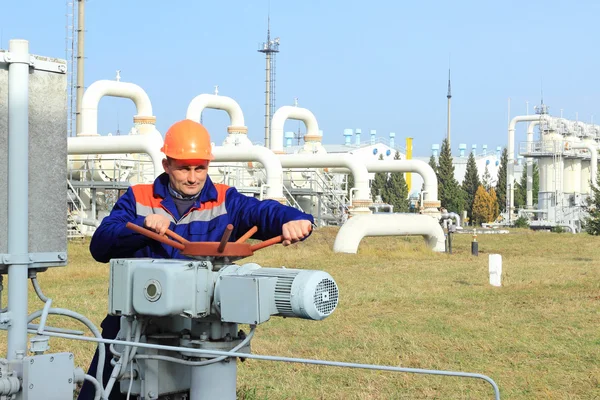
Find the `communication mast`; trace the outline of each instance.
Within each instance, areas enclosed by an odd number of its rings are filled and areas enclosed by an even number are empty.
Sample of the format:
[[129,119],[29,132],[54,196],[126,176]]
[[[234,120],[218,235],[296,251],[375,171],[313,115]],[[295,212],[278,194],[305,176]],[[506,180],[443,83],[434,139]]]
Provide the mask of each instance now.
[[265,105],[265,147],[270,148],[270,128],[271,118],[275,110],[275,89],[276,67],[276,55],[279,51],[279,46],[280,40],[278,36],[271,41],[270,32],[270,15],[268,21],[267,40],[258,51],[265,54],[266,58],[266,74]]
[[[85,0],[67,0],[66,5],[66,32],[65,49],[67,64],[67,108],[68,112],[67,125],[67,132],[68,136],[74,136],[81,128],[80,113],[81,115],[81,105],[84,89],[84,36],[85,30],[84,26]],[[73,128],[75,124],[75,133]]]

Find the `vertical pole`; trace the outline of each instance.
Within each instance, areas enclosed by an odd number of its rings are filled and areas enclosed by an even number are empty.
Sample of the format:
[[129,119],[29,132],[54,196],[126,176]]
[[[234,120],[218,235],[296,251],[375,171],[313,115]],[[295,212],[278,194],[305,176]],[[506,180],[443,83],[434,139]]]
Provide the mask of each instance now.
[[[413,143],[413,138],[407,136],[406,141],[406,159],[411,161],[412,157]],[[412,175],[409,171],[409,173],[406,173],[406,182],[408,189],[408,195],[410,196],[411,191],[412,187]]]
[[[9,50],[16,62],[9,64],[8,89],[8,252],[11,258],[17,256],[22,259],[28,254],[28,144],[29,140],[28,123],[28,117],[29,63],[22,61],[29,58],[28,40],[10,40]],[[7,356],[9,360],[17,358],[17,352],[25,352],[27,339],[28,291],[28,264],[11,264],[8,268],[8,310],[10,314],[11,322],[8,328],[8,347]]]
[[[507,165],[507,179],[506,200],[505,205],[507,212],[509,225],[511,221],[512,207],[514,203],[514,193],[512,187],[513,178],[514,172],[514,140],[511,142],[509,138],[508,158]],[[511,100],[509,96],[508,101],[508,123],[510,128],[510,123],[511,119],[510,115],[510,106]],[[509,128],[509,137],[510,139],[511,133]],[[514,129],[512,133],[514,139]]]
[[76,106],[76,133],[78,136],[81,132],[81,118],[82,100],[84,92],[84,59],[85,13],[85,0],[78,0],[78,21],[77,36],[78,34],[77,43],[77,75]]
[[265,148],[271,148],[270,143],[270,136],[271,104],[270,98],[271,76],[271,71],[270,73],[271,65],[271,53],[266,51],[266,89],[265,120]]
[[227,400],[236,400],[236,394],[237,363],[236,359],[227,359],[229,360],[203,366],[192,367],[191,376],[190,400],[210,400],[214,399]]

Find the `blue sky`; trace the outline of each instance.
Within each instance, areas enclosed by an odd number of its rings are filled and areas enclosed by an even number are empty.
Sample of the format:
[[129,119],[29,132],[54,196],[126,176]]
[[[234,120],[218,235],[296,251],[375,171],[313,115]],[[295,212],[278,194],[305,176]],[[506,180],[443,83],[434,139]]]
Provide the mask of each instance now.
[[[378,136],[386,137],[393,130],[399,142],[412,135],[416,155],[429,156],[432,143],[440,143],[446,133],[446,98],[449,57],[452,70],[452,146],[457,155],[459,143],[486,145],[490,148],[506,145],[507,103],[511,97],[511,116],[522,115],[539,103],[541,87],[552,114],[574,119],[578,113],[579,120],[600,122],[600,91],[597,17],[600,13],[600,1],[413,1],[270,1],[271,35],[281,37],[281,51],[277,57],[277,106],[292,105],[295,97],[316,115],[326,143],[343,143],[343,128],[361,128],[364,133],[376,128]],[[212,92],[219,84],[219,94],[233,97],[242,107],[252,141],[264,140],[264,56],[255,50],[266,38],[268,1],[193,1],[89,0],[86,4],[86,86],[99,79],[113,79],[118,68],[123,81],[139,84],[151,97],[159,131],[164,133],[170,124],[185,117],[187,105],[195,95]],[[65,0],[2,0],[0,26],[3,49],[11,38],[29,39],[32,53],[57,57],[65,57]],[[128,99],[105,98],[100,103],[99,128],[102,133],[129,130],[135,109]],[[218,144],[225,138],[228,119],[224,112],[213,110],[205,112],[203,120]],[[286,130],[298,130],[298,121],[288,121]],[[517,141],[524,140],[524,126],[517,131]]]

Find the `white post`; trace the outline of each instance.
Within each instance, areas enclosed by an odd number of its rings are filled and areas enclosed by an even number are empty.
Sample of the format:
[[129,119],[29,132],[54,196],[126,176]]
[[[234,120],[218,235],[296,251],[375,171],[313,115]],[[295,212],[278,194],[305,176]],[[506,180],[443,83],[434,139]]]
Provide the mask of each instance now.
[[489,254],[489,268],[490,284],[493,286],[500,287],[502,278],[502,256],[499,254]]

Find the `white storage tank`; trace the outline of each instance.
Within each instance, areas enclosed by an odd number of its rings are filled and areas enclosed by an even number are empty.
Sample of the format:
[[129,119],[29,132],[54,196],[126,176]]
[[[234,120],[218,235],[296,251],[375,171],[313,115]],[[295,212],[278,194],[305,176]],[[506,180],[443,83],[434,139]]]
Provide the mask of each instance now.
[[[581,172],[580,193],[586,195],[591,194],[591,163],[588,152],[584,159],[582,159],[581,164]],[[595,145],[597,144],[595,140],[591,137],[587,137],[583,139],[583,143],[589,143]]]
[[[563,189],[565,194],[573,194],[580,193],[581,187],[581,171],[582,165],[579,150],[573,150],[571,146],[566,152],[569,156],[564,158],[564,178]],[[568,136],[564,139],[571,144],[580,143],[581,139],[575,136]]]
[[545,156],[539,158],[540,180],[538,198],[538,207],[543,210],[547,209],[551,206],[555,205],[555,191],[563,192],[563,179],[564,165],[563,158],[561,157],[563,145],[563,136],[553,131],[548,131],[542,134],[542,149]]

